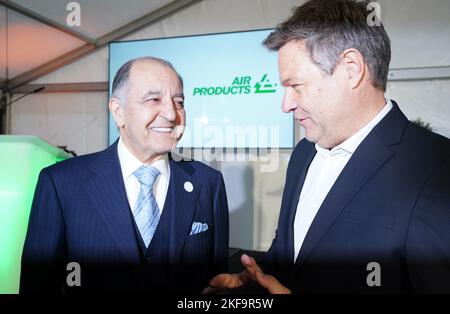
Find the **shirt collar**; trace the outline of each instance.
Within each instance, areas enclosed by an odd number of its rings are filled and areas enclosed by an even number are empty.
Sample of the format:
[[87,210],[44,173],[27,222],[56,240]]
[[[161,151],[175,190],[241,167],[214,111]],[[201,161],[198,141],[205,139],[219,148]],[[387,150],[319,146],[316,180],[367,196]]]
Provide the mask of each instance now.
[[[117,148],[118,150],[118,155],[121,167],[122,173],[124,179],[128,179],[136,170],[144,164],[136,158],[124,144],[120,137]],[[161,159],[160,159],[150,164],[159,170],[161,175],[167,178],[169,177],[169,171],[170,173],[169,165],[168,154],[164,154]]]
[[317,144],[314,146],[319,154],[325,157],[343,154],[353,154],[356,150],[359,145],[372,130],[387,114],[393,107],[392,101],[388,99],[385,106],[383,108],[372,120],[361,129],[349,138],[339,145],[330,150],[321,147]]

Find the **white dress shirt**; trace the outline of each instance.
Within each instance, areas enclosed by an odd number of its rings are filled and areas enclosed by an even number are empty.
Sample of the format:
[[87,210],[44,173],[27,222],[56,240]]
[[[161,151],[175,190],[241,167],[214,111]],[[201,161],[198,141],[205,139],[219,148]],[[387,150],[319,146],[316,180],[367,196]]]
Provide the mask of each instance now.
[[[119,138],[118,149],[118,155],[127,196],[130,207],[133,212],[135,209],[135,204],[139,195],[140,189],[140,183],[137,178],[133,175],[134,171],[143,165],[129,150],[124,144],[122,140]],[[151,164],[159,170],[160,174],[153,185],[153,192],[161,214],[162,213],[167,193],[170,176],[170,170],[168,156],[166,153],[163,158]]]
[[323,148],[316,144],[315,147],[317,152],[309,167],[304,184],[301,191],[294,222],[294,262],[296,260],[307,233],[315,217],[325,198],[343,169],[359,145],[371,131],[385,116],[394,107],[389,99],[387,103],[379,113],[365,126],[356,133],[339,145],[329,150]]

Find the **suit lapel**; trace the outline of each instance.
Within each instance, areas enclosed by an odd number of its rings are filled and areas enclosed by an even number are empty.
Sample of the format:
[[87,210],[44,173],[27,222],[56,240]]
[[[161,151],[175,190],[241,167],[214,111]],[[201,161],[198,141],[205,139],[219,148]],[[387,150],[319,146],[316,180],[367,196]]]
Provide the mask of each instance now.
[[90,166],[90,168],[94,173],[94,177],[86,184],[86,193],[91,199],[91,201],[104,224],[120,251],[127,260],[134,260],[139,263],[139,249],[133,224],[133,220],[126,194],[119,161],[117,153],[117,141],[98,156]]
[[[200,182],[193,177],[194,170],[190,165],[190,163],[178,162],[170,159],[170,179],[167,197],[171,198],[169,203],[171,208],[167,208],[163,209],[171,211],[170,231],[172,236],[170,237],[169,254],[170,263],[174,264],[177,263],[181,256],[185,240],[190,234],[193,219],[197,206],[199,194],[202,187]],[[189,182],[192,186],[192,192],[189,188]],[[185,189],[185,184],[187,185]]]
[[406,117],[402,114],[395,102],[393,102],[394,107],[388,114],[372,131],[359,146],[344,168],[324,200],[308,231],[296,261],[297,267],[301,266],[311,253],[322,237],[332,225],[339,215],[350,201],[360,190],[364,185],[377,171],[394,153],[388,146],[399,142],[407,121]]
[[[288,212],[287,215],[288,219],[286,223],[287,223],[287,230],[286,247],[283,251],[286,255],[282,260],[289,261],[293,261],[294,257],[294,220],[300,195],[306,176],[309,167],[315,155],[316,151],[313,144],[309,142],[309,145],[305,148],[305,152],[299,160],[295,160],[294,163],[294,168],[292,180],[296,183],[290,191],[289,191],[286,199],[291,200],[287,208]],[[302,167],[295,167],[297,165],[305,165]]]

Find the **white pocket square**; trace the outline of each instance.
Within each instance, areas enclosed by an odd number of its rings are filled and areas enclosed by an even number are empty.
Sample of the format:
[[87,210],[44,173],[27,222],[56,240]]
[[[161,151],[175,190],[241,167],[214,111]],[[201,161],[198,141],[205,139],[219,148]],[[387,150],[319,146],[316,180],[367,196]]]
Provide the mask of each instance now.
[[192,224],[192,228],[190,234],[190,235],[194,235],[205,231],[208,230],[208,224],[204,223],[197,222],[193,222]]

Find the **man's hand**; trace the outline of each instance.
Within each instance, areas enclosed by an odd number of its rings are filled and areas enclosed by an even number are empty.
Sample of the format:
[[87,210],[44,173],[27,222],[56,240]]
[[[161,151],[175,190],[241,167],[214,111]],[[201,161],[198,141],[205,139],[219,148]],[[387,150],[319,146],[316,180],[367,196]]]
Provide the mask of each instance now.
[[272,294],[291,294],[290,290],[284,286],[273,276],[264,274],[253,258],[243,254],[241,257],[241,262],[247,268],[239,274],[221,274],[214,277],[210,282],[208,287],[204,289],[203,293],[209,294],[212,293],[217,293],[232,292],[232,290],[248,285],[254,282],[267,289]]

